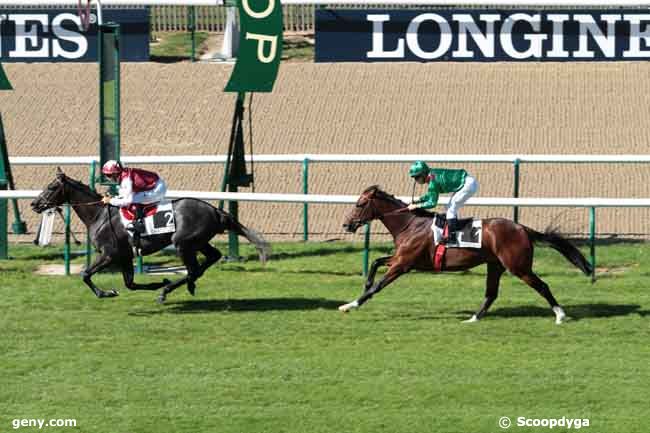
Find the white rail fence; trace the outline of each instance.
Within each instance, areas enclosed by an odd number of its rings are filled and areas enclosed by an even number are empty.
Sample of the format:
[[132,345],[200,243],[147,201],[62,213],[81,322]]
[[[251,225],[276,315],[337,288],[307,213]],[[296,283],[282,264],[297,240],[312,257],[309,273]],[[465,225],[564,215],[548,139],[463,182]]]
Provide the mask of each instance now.
[[[331,204],[354,204],[359,199],[358,195],[291,194],[275,193],[245,193],[180,190],[169,190],[165,196],[172,199],[183,198],[194,198],[209,201],[216,201],[220,200],[233,201],[292,203]],[[594,208],[620,207],[637,208],[650,207],[650,199],[632,198],[623,199],[603,198],[510,198],[488,197],[473,197],[468,200],[466,206],[499,207],[571,207]],[[0,199],[34,199],[40,194],[41,190],[12,190],[8,191],[0,191]],[[408,203],[412,197],[396,197]],[[446,202],[448,197],[440,196],[440,202]]]
[[[636,164],[650,163],[650,155],[521,155],[513,154],[491,155],[440,155],[434,154],[388,155],[306,154],[291,154],[289,155],[258,155],[253,158],[247,155],[247,160],[259,163],[301,163],[303,170],[303,194],[249,193],[236,193],[205,191],[168,191],[169,198],[191,197],[206,200],[215,200],[290,203],[303,203],[304,240],[308,240],[308,229],[307,206],[311,204],[354,204],[359,197],[355,195],[328,195],[308,194],[308,166],[312,163],[406,163],[418,160],[426,160],[439,162],[508,163],[514,166],[513,197],[475,197],[469,200],[467,206],[501,206],[514,207],[516,220],[518,207],[580,207],[589,209],[589,234],[592,263],[595,263],[595,230],[596,208],[624,207],[629,208],[650,208],[650,199],[634,198],[621,199],[615,198],[519,198],[519,168],[522,163],[575,163]],[[137,156],[125,157],[121,160],[128,164],[222,164],[226,162],[226,155],[203,155],[175,156]],[[89,165],[91,174],[95,172],[99,160],[91,155],[80,157],[10,157],[10,164],[15,166],[24,165],[45,165],[50,166]],[[14,191],[0,191],[0,199],[33,199],[39,194],[40,190],[18,190]],[[364,272],[367,268],[367,254],[370,232],[366,226],[366,252],[364,262]],[[403,201],[408,202],[410,197],[400,197]],[[442,202],[447,197],[441,197]]]
[[[599,198],[471,198],[466,204],[473,206],[511,206],[534,207],[577,207],[590,208],[590,261],[594,269],[591,280],[595,282],[595,266],[596,262],[595,245],[595,208],[610,207],[630,207],[635,208],[650,207],[650,199],[621,199]],[[205,200],[216,200],[266,202],[290,203],[355,204],[359,197],[355,195],[318,195],[296,194],[254,193],[239,193],[200,191],[188,191],[170,190],[167,195],[170,198],[190,197]],[[38,190],[16,190],[14,191],[0,191],[0,199],[34,199],[42,192]],[[370,234],[368,226],[366,226],[363,260],[363,275],[367,274],[369,262]],[[66,275],[70,272],[70,264],[69,225],[66,229],[65,262]],[[397,197],[408,203],[409,197]],[[69,206],[65,211],[69,215]],[[87,259],[89,261],[89,250]]]
[[[482,154],[466,155],[412,154],[408,155],[378,154],[305,154],[266,155],[246,156],[249,162],[253,160],[258,163],[300,163],[302,170],[302,194],[309,194],[309,168],[311,164],[322,163],[344,164],[349,163],[408,163],[418,160],[435,161],[439,163],[484,163],[511,164],[513,168],[512,189],[514,198],[519,198],[520,182],[520,168],[522,164],[556,163],[565,164],[597,163],[602,164],[650,164],[650,155],[635,155],[631,154],[611,155],[564,155],[542,154],[533,155],[507,154],[486,155]],[[226,155],[197,155],[183,156],[171,155],[169,156],[125,156],[122,160],[128,164],[225,164]],[[51,166],[86,165],[90,167],[90,178],[94,177],[95,166],[99,162],[95,156],[81,156],[79,157],[11,157],[9,162],[13,165],[46,165]],[[309,201],[303,201],[303,240],[309,240]],[[512,202],[514,220],[519,221],[519,202]]]

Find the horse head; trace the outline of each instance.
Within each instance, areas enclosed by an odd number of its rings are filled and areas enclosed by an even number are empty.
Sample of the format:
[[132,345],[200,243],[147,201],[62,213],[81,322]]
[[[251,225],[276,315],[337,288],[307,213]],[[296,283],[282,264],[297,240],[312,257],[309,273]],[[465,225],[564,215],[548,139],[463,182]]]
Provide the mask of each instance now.
[[380,219],[388,213],[393,212],[406,206],[407,205],[393,196],[381,190],[378,185],[373,185],[365,190],[360,196],[351,212],[346,217],[343,226],[347,231],[353,233],[361,226],[375,219]]
[[65,182],[66,176],[58,166],[55,179],[49,183],[36,199],[32,201],[31,206],[34,211],[39,214],[49,209],[59,206],[65,202]]
[[82,197],[78,197],[80,202],[91,200],[97,200],[100,196],[89,188],[88,186],[80,182],[70,178],[58,167],[55,179],[49,183],[36,199],[32,200],[31,207],[37,213],[41,213],[48,209],[54,208],[66,203],[70,202],[72,193],[79,193]]

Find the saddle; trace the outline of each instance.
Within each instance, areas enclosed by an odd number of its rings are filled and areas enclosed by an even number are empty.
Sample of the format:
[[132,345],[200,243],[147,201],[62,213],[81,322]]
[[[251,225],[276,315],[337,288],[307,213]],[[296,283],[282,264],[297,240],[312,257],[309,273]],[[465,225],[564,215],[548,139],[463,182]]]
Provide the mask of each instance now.
[[431,228],[434,233],[434,272],[443,272],[445,264],[444,261],[447,249],[452,248],[481,248],[482,244],[482,220],[471,218],[458,219],[458,228],[455,232],[456,234],[455,241],[445,244],[440,243],[439,239],[448,234],[448,226],[445,214],[436,214]]
[[120,210],[124,219],[130,221],[134,221],[137,217],[137,211],[139,207],[142,211],[143,218],[156,214],[159,202],[155,203],[147,204],[142,204],[136,203],[132,204],[127,207],[122,207]]
[[[434,217],[435,221],[435,225],[441,229],[445,229],[447,225],[447,219],[445,214],[436,213]],[[472,224],[475,219],[471,217],[467,218],[462,218],[457,220],[458,227],[458,231],[464,231],[467,226]]]

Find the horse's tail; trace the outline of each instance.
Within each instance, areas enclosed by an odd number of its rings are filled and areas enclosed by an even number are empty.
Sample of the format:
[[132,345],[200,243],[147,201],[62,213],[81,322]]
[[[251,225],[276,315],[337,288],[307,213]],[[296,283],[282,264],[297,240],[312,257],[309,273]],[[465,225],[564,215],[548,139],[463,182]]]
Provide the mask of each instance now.
[[223,218],[224,216],[225,224],[227,229],[233,231],[239,235],[243,236],[250,242],[254,244],[259,254],[260,260],[263,264],[266,262],[271,252],[271,245],[263,238],[261,234],[254,230],[244,226],[231,215],[224,212]]
[[544,234],[524,226],[525,229],[531,241],[540,241],[548,243],[551,247],[560,253],[569,261],[586,275],[591,275],[593,270],[591,265],[580,251],[569,241],[556,232],[547,230]]

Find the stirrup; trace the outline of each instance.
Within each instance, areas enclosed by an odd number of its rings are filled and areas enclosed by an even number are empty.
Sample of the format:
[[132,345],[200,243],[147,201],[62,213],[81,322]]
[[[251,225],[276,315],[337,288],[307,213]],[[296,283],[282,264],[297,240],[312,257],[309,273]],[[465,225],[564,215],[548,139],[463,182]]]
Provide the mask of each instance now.
[[136,233],[140,234],[144,234],[146,231],[146,227],[143,221],[141,220],[134,220],[126,225],[126,229],[134,234]]

